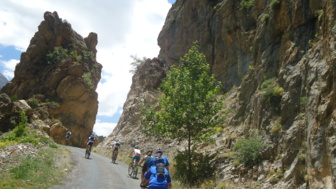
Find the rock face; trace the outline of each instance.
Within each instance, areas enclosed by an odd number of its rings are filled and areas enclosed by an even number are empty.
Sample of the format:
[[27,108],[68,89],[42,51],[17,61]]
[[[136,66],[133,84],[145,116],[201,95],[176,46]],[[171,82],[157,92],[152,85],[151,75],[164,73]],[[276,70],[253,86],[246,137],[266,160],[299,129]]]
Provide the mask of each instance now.
[[[62,20],[56,12],[45,12],[44,19],[38,27],[38,31],[31,40],[26,52],[21,54],[21,58],[15,69],[15,75],[12,81],[2,88],[0,92],[8,94],[12,98],[19,99],[23,99],[29,102],[33,99],[38,102],[35,113],[36,119],[46,120],[51,119],[57,120],[58,124],[54,123],[49,123],[51,136],[58,142],[64,140],[66,130],[72,131],[71,143],[76,146],[85,146],[85,141],[92,131],[98,108],[98,95],[95,90],[100,79],[102,66],[96,60],[96,56],[97,34],[91,33],[84,39],[72,29],[70,24],[66,20]],[[2,126],[0,130],[5,131],[10,128]]]
[[[238,181],[246,179],[257,180],[263,182],[263,188],[336,188],[336,172],[335,101],[335,68],[336,64],[335,37],[336,32],[335,19],[336,0],[316,1],[254,0],[198,0],[177,0],[168,13],[164,26],[158,37],[158,43],[161,49],[158,59],[147,62],[133,77],[133,83],[124,107],[122,116],[113,132],[101,145],[106,147],[116,138],[129,143],[138,142],[144,147],[150,146],[155,147],[151,140],[141,134],[140,109],[141,103],[153,103],[158,95],[157,85],[148,85],[152,82],[159,84],[169,66],[178,64],[178,60],[191,48],[193,42],[198,41],[202,51],[206,56],[216,78],[224,84],[225,92],[229,93],[225,109],[229,109],[230,115],[223,125],[224,130],[215,136],[217,144],[199,145],[199,151],[222,152],[217,155],[218,172],[221,179]],[[224,152],[230,151],[236,137],[248,138],[257,132],[267,145],[260,155],[263,160],[261,165],[250,168],[234,167],[230,159],[226,158]],[[177,145],[175,141],[165,141],[166,148],[172,152],[178,148],[183,148],[183,143]],[[277,178],[273,172],[279,173]]]
[[7,82],[8,84],[8,81],[6,77],[4,76],[2,76],[4,75],[0,73],[0,90]]

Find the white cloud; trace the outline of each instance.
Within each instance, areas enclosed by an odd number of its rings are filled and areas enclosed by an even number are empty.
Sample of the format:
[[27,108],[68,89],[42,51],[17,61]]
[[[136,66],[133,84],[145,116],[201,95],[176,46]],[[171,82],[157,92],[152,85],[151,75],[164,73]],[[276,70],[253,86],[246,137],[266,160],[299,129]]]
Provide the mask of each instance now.
[[14,72],[16,64],[19,63],[19,60],[13,59],[6,61],[0,61],[0,62],[4,69],[4,72],[2,74],[9,80],[11,80],[14,76]]
[[[12,45],[23,51],[28,47],[30,40],[38,29],[38,25],[43,21],[44,12],[48,11],[52,12],[57,11],[60,18],[65,19],[70,23],[75,31],[84,37],[88,36],[89,32],[94,32],[98,34],[97,57],[97,61],[103,65],[102,80],[99,84],[97,90],[99,103],[98,116],[113,116],[123,106],[130,88],[132,76],[129,72],[131,68],[130,64],[133,60],[129,57],[132,55],[137,55],[137,57],[144,57],[152,58],[157,56],[159,52],[159,48],[157,45],[157,38],[159,33],[163,26],[165,17],[171,5],[167,0],[94,0],[84,0],[80,1],[74,0],[32,0],[28,1],[24,0],[2,0],[0,10],[0,44],[7,45]],[[107,127],[104,124],[97,122],[94,129]]]
[[100,122],[101,121],[97,119],[96,122],[95,126],[93,130],[98,136],[107,136],[112,133],[112,132],[116,125],[116,123]]

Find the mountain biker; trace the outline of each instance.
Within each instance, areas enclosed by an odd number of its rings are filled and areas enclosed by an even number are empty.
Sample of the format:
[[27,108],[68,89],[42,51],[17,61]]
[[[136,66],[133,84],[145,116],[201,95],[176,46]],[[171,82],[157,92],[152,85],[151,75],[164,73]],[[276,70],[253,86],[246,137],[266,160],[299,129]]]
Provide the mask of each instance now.
[[144,163],[142,167],[141,182],[140,186],[142,187],[144,186],[142,182],[144,177],[145,172],[147,172],[148,168],[148,164],[150,160],[152,157],[152,152],[153,152],[152,150],[148,150],[145,156],[143,157],[139,163],[139,165],[141,165],[143,161]]
[[91,136],[87,139],[86,144],[87,142],[87,147],[89,147],[90,151],[91,151],[93,143],[94,143],[95,139],[94,135],[92,133]]
[[[163,156],[163,150],[160,148],[159,147],[156,151],[154,156],[158,156],[163,159],[165,167],[169,172],[169,162],[167,157],[165,156]],[[154,165],[154,159],[155,161],[154,157],[152,157],[149,162],[148,165],[148,169],[150,169],[150,167]]]
[[[130,158],[131,156],[132,158],[132,160],[133,164],[135,161],[136,165],[137,166],[141,158],[140,155],[141,157],[141,153],[138,146],[136,144],[133,150],[132,150],[129,156]],[[132,155],[134,152],[134,154],[133,158]]]
[[68,145],[71,135],[71,132],[69,131],[67,131],[66,136],[66,145]]
[[161,170],[163,174],[157,174],[161,171],[155,166],[160,163],[162,163],[163,166],[164,160],[164,159],[160,157],[158,156],[160,155],[155,155],[155,157],[153,163],[154,163],[152,167],[146,172],[144,176],[143,183],[144,185],[148,185],[148,189],[171,189],[172,187],[171,182],[171,178],[168,170],[162,166],[161,168],[163,168]]
[[121,145],[119,141],[120,140],[116,140],[116,141],[112,146],[112,157],[114,157],[115,153],[118,153],[118,149],[119,149]]

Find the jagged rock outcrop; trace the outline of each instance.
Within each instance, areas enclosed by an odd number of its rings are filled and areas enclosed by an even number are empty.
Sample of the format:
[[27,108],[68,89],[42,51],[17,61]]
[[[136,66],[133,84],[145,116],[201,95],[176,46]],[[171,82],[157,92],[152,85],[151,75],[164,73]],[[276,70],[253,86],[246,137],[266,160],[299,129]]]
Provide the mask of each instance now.
[[[336,0],[319,1],[251,0],[198,0],[177,0],[168,13],[165,24],[157,40],[161,50],[157,61],[165,72],[171,65],[178,64],[179,58],[185,54],[194,41],[198,41],[202,51],[206,56],[216,78],[224,84],[225,92],[229,92],[225,107],[229,112],[228,119],[223,123],[224,131],[216,135],[216,144],[200,145],[198,150],[217,154],[218,174],[222,180],[234,180],[238,185],[240,181],[248,179],[261,183],[262,188],[336,188],[335,153],[336,146],[335,127],[335,57],[335,21]],[[155,79],[146,77],[147,71],[140,71],[133,76],[133,83],[124,107],[123,115],[114,131],[101,146],[107,146],[111,140],[118,138],[125,141],[136,139],[144,146],[153,146],[152,141],[142,135],[139,111],[141,104],[155,102],[156,88],[146,88],[146,82],[141,79]],[[264,161],[260,165],[252,167],[232,166],[232,160],[224,155],[230,151],[236,137],[250,137],[256,133],[260,135],[267,145],[260,155]],[[183,147],[183,143],[179,145],[173,141],[165,141],[168,151]],[[146,61],[144,68],[152,70],[151,61]],[[164,71],[155,81],[159,83],[164,75]],[[146,94],[151,94],[151,101]],[[266,86],[267,81],[272,84]]]
[[7,83],[9,82],[6,77],[2,74],[0,72],[0,89]]
[[[50,130],[49,133],[57,141],[63,143],[66,130],[72,131],[71,143],[76,146],[85,146],[85,141],[92,131],[98,109],[98,95],[95,90],[100,79],[102,66],[96,60],[96,56],[97,34],[91,32],[88,37],[84,39],[72,29],[70,24],[66,20],[62,20],[56,12],[45,12],[44,19],[38,27],[38,31],[31,40],[26,52],[21,54],[21,58],[15,69],[14,79],[2,88],[0,92],[8,94],[11,98],[37,101],[38,103],[36,107],[32,107],[35,111],[35,119],[40,119],[49,123]],[[1,124],[0,131],[6,131],[9,129],[6,125]],[[57,120],[59,121],[48,121],[49,119]]]

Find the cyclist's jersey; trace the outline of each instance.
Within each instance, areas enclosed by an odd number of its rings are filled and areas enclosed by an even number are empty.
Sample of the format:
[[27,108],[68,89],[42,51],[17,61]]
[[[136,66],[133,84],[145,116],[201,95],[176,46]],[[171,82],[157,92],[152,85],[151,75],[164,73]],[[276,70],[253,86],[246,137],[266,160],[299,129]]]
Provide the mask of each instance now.
[[86,144],[91,145],[94,143],[95,139],[94,137],[89,137],[88,139],[88,143]]
[[[167,166],[169,166],[169,162],[167,157],[163,156],[160,157],[164,160],[164,165]],[[150,162],[149,160],[148,164],[149,169],[151,166],[154,166],[154,161],[155,157],[151,157]]]
[[140,156],[141,155],[141,151],[138,149],[134,149],[134,156]]
[[67,138],[70,138],[71,134],[71,132],[67,132],[66,135]]

